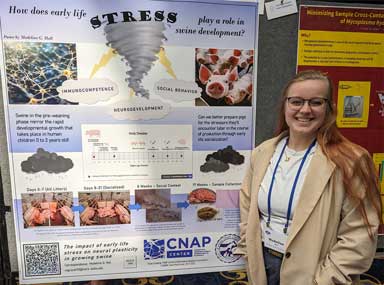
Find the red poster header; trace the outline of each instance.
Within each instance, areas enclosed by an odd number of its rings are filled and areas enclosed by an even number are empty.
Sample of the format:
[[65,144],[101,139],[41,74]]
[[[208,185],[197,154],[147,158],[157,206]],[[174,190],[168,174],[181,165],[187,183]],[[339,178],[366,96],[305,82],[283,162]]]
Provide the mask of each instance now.
[[374,9],[352,8],[326,7],[316,6],[300,6],[300,30],[307,30],[338,31],[355,32],[384,33],[384,9]]

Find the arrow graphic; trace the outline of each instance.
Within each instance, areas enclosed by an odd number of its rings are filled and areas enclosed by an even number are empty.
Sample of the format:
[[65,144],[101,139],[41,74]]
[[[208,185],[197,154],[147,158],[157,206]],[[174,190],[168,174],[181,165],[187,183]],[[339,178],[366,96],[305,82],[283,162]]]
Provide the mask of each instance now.
[[78,206],[72,206],[72,211],[77,212],[75,211],[82,212],[83,212],[85,208],[83,207],[85,206],[80,205]]
[[129,209],[132,210],[136,209],[137,210],[141,209],[142,208],[140,204],[131,204],[130,206],[129,204]]
[[178,202],[177,204],[177,208],[187,208],[189,205],[190,204],[186,201],[182,202]]

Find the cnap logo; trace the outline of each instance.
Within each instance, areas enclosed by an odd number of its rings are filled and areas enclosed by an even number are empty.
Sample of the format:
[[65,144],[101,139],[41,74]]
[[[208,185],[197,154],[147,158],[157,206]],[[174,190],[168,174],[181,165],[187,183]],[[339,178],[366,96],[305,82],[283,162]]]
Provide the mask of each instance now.
[[173,258],[192,257],[194,249],[204,248],[211,243],[212,239],[208,236],[204,236],[202,237],[169,238],[168,240],[163,239],[154,239],[144,240],[144,259],[147,260],[163,258],[165,257],[165,252],[167,258]]
[[190,237],[182,238],[172,238],[168,239],[166,243],[167,253],[167,258],[171,258],[192,257],[193,255],[193,249],[202,248],[204,248],[211,243],[211,238],[208,236],[204,236],[202,237],[198,237],[188,238]]
[[164,258],[165,248],[165,240],[163,239],[150,239],[148,240],[144,240],[144,259],[147,260],[157,259]]

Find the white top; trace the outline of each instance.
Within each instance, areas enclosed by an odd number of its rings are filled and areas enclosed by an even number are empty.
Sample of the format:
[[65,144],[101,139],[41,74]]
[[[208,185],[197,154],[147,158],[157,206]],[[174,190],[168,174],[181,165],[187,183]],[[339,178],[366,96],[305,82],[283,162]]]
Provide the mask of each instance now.
[[[273,186],[271,198],[271,215],[270,228],[282,233],[286,222],[286,217],[288,210],[289,199],[294,181],[298,171],[301,162],[307,150],[297,151],[291,149],[287,146],[280,161],[279,165],[276,171],[274,184]],[[288,138],[283,138],[278,144],[266,172],[259,189],[258,198],[258,206],[260,214],[260,222],[265,224],[268,218],[268,193],[272,178],[273,173],[280,154]],[[298,180],[293,199],[291,213],[288,225],[288,234],[294,213],[294,210],[300,195],[310,162],[317,147],[317,141],[313,148],[312,148],[305,161]]]

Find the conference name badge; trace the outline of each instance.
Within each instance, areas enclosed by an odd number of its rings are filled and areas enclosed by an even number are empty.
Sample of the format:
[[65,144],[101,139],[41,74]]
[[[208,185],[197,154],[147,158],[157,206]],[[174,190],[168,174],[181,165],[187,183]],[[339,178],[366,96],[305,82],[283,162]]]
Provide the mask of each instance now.
[[287,235],[282,232],[279,232],[270,228],[263,224],[262,229],[263,232],[262,237],[264,245],[264,246],[273,250],[277,251],[281,253],[285,253],[285,247],[287,239]]

